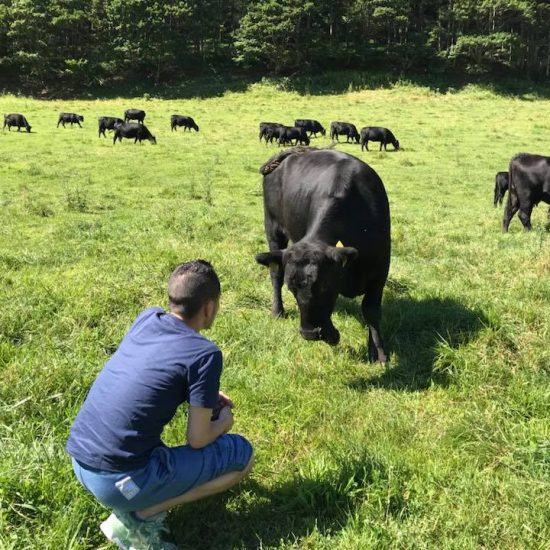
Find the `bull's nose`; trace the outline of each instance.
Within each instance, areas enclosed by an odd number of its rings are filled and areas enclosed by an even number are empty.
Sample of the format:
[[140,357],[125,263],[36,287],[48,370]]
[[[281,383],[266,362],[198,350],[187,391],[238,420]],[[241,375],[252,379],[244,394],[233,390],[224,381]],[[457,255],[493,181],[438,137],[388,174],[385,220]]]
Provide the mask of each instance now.
[[303,338],[310,341],[316,341],[321,340],[331,345],[337,345],[340,339],[340,335],[339,331],[333,328],[328,328],[318,327],[313,329],[308,329],[300,328],[300,333]]
[[320,339],[333,346],[338,344],[340,339],[340,334],[338,330],[333,328],[325,330],[321,329]]
[[321,338],[321,328],[307,329],[300,327],[300,333],[303,338],[307,340],[313,341],[322,339]]

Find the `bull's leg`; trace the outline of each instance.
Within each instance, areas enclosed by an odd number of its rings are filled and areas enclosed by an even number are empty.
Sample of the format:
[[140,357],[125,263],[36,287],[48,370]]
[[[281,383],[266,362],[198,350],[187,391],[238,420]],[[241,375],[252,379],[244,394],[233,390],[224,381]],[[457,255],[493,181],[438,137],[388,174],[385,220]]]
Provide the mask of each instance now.
[[380,333],[380,324],[382,312],[381,306],[384,283],[368,288],[362,302],[362,312],[365,320],[368,326],[368,361],[373,362],[378,361],[382,363],[387,363],[388,359]]
[[504,232],[508,231],[510,223],[513,217],[519,209],[519,206],[517,197],[514,192],[512,195],[510,195],[505,207],[504,212],[503,224],[502,228]]
[[18,132],[20,132],[21,128],[21,126],[18,126]]
[[78,126],[81,128],[82,128],[82,124],[81,126],[80,121],[77,121]]
[[[272,316],[276,318],[284,315],[284,308],[282,298],[282,288],[284,280],[284,268],[281,266],[274,267],[270,267],[270,275],[273,291],[273,299],[271,312]],[[273,232],[267,228],[268,223],[267,221],[266,226],[268,237],[268,243],[270,251],[282,250],[286,248],[288,244],[288,240],[285,235],[278,231]]]
[[523,225],[525,230],[529,231],[532,229],[531,222],[532,205],[531,205],[526,208],[520,208],[519,211],[518,216]]
[[379,152],[380,150],[381,152],[383,145],[385,145],[383,141],[381,141],[380,144]]
[[59,120],[57,124],[57,128],[58,128],[60,123],[61,123],[61,120]]

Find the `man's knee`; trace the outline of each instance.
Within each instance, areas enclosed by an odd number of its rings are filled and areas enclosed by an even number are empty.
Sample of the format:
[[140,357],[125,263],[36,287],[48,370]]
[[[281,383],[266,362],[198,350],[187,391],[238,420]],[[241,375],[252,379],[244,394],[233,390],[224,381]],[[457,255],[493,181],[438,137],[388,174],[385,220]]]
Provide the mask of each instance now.
[[245,477],[249,474],[253,467],[255,459],[255,455],[253,450],[252,449],[252,453],[248,462],[244,469],[241,472],[241,479]]

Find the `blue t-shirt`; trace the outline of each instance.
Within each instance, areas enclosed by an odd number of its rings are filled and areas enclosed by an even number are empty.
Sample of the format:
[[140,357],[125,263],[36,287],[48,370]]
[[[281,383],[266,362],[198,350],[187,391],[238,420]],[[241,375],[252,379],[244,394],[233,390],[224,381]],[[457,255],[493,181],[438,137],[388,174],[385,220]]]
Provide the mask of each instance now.
[[122,472],[145,467],[152,451],[162,444],[161,435],[164,427],[173,417],[179,405],[186,401],[193,406],[215,408],[218,400],[219,383],[222,369],[222,354],[216,345],[187,326],[184,322],[160,308],[156,307],[145,310],[138,316],[116,351],[99,374],[73,424],[66,447],[69,454],[82,464],[100,470]]

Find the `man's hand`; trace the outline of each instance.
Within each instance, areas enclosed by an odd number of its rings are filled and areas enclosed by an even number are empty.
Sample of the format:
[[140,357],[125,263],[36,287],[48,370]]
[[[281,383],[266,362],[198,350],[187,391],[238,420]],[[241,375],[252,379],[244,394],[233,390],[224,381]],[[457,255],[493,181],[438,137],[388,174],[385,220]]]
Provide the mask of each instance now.
[[233,413],[229,405],[224,407],[220,411],[219,416],[217,422],[219,422],[222,427],[223,425],[223,433],[227,433],[232,428],[234,421]]
[[230,404],[223,406],[218,412],[219,415],[217,419],[212,420],[213,409],[194,406],[190,405],[189,409],[187,431],[187,440],[190,446],[194,448],[202,448],[215,440],[221,435],[228,432],[233,425],[233,415]]
[[224,392],[220,391],[219,392],[218,399],[218,403],[221,409],[222,407],[228,406],[231,408],[235,407],[233,402]]

